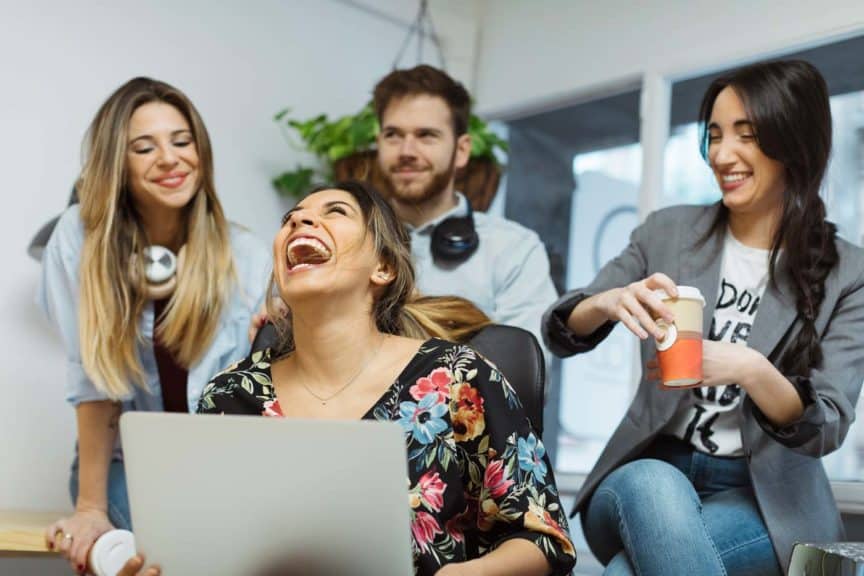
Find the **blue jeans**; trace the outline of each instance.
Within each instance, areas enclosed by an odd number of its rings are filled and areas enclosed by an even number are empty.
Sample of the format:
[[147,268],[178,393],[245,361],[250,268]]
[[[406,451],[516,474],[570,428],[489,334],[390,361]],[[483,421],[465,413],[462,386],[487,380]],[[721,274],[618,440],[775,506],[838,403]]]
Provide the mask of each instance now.
[[[131,518],[127,492],[124,463],[118,460],[112,460],[109,467],[108,488],[108,513],[109,519],[115,528],[131,530]],[[73,504],[77,503],[79,487],[78,470],[78,460],[76,456],[72,467],[69,486]]]
[[582,513],[583,530],[592,552],[606,567],[604,575],[718,576],[780,576],[781,570],[751,487],[747,462],[742,458],[714,457],[694,450],[682,441],[669,437],[660,437],[641,457],[618,468],[601,482]]

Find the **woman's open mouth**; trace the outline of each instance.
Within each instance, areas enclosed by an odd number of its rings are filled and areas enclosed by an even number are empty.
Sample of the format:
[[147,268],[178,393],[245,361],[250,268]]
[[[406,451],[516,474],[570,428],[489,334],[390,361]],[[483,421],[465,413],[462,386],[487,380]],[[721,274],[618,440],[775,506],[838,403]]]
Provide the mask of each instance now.
[[289,272],[296,272],[322,265],[330,260],[332,256],[331,250],[320,240],[312,236],[300,236],[290,241],[287,248],[287,263]]

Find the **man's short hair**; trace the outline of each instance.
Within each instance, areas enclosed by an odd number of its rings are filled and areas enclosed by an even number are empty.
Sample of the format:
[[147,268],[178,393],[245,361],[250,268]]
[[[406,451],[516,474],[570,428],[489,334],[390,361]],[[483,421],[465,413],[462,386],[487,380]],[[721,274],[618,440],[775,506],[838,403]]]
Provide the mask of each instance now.
[[471,103],[469,94],[463,85],[439,69],[428,65],[420,65],[410,69],[394,70],[378,82],[373,91],[373,103],[379,122],[383,122],[383,115],[387,107],[392,101],[406,96],[429,95],[442,98],[450,110],[454,133],[457,138],[468,131]]

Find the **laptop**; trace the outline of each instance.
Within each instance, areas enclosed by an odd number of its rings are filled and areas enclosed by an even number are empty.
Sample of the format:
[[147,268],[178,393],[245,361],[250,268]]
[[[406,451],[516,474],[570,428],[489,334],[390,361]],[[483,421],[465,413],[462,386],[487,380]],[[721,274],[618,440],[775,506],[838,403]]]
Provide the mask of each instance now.
[[414,573],[411,550],[406,450],[402,430],[396,423],[364,421],[316,421],[250,416],[231,416],[128,412],[120,420],[129,499],[136,547],[151,562],[160,565],[165,576],[198,575],[359,575],[404,576]]

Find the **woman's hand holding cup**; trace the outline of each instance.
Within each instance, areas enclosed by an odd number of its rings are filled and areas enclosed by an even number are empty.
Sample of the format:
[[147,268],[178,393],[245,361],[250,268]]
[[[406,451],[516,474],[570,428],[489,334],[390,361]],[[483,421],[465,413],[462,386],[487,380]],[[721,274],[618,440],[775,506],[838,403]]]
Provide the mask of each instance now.
[[765,358],[757,351],[746,346],[724,342],[705,340],[703,344],[703,386],[719,386],[737,383],[746,389],[747,375],[757,373],[759,362]]
[[86,570],[89,551],[95,541],[103,534],[114,528],[105,512],[99,509],[88,509],[82,508],[75,511],[74,515],[59,520],[47,528],[45,532],[45,538],[46,544],[49,548],[58,552],[70,563],[73,571],[83,574]]
[[674,315],[675,320],[658,319],[657,324],[663,324],[664,336],[656,340],[656,357],[647,362],[645,375],[648,380],[659,379],[664,388],[676,388],[696,386],[703,382],[703,311],[705,300],[698,288],[691,286],[678,286],[674,297],[667,289],[658,290],[654,293]]
[[666,331],[656,323],[655,318],[661,319],[670,325],[674,320],[674,315],[654,291],[663,290],[673,297],[677,297],[678,293],[676,285],[669,277],[661,273],[656,273],[646,278],[623,287],[609,290],[596,295],[596,304],[611,321],[619,321],[642,340],[651,336],[661,341]]

